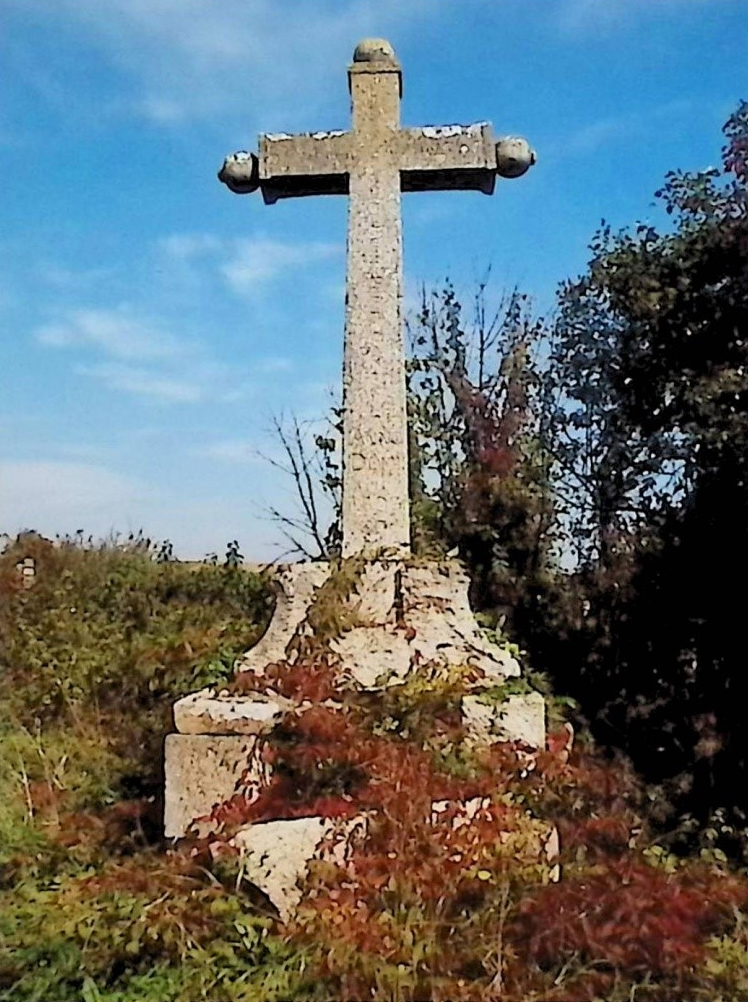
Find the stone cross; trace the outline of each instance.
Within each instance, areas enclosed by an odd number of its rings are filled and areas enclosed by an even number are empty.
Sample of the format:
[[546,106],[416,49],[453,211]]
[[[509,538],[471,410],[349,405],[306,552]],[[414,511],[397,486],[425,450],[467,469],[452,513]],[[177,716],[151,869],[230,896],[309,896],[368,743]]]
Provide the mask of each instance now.
[[343,391],[343,556],[381,548],[407,552],[410,545],[407,423],[402,310],[402,255],[400,191],[471,189],[492,194],[496,175],[519,177],[535,160],[524,140],[508,138],[496,145],[489,125],[406,128],[400,127],[401,69],[391,45],[383,39],[366,39],[357,46],[348,70],[352,109],[352,129],[348,132],[321,132],[299,135],[271,134],[260,136],[259,155],[240,153],[228,158],[218,176],[235,192],[246,193],[260,188],[267,204],[282,198],[324,194],[349,195]]

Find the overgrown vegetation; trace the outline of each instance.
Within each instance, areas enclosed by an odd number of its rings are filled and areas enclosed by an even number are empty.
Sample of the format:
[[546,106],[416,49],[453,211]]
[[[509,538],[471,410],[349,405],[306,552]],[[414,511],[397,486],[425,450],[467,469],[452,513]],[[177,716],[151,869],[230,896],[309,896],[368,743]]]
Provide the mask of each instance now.
[[[0,732],[0,941],[0,997],[14,1000],[256,998],[289,997],[285,948],[269,934],[267,921],[222,892],[193,861],[164,853],[161,847],[163,735],[172,729],[171,706],[176,697],[230,676],[234,659],[259,637],[269,612],[269,591],[265,580],[231,565],[190,567],[168,560],[168,547],[156,551],[143,537],[91,546],[76,538],[56,544],[27,533],[7,546],[0,557],[0,638],[2,642]],[[33,586],[26,589],[15,564],[31,556],[37,565]]]
[[[254,803],[236,797],[213,810],[211,835],[171,848],[162,840],[157,799],[160,743],[174,696],[224,674],[227,664],[260,632],[267,613],[267,585],[239,568],[158,564],[143,547],[56,545],[28,537],[9,547],[0,560],[3,601],[3,848],[0,891],[0,999],[117,1002],[253,1002],[268,999],[503,999],[520,1002],[586,999],[713,1000],[743,998],[748,977],[746,923],[748,883],[716,850],[685,861],[659,847],[646,820],[646,792],[624,761],[607,761],[582,740],[573,751],[564,732],[552,735],[547,752],[504,743],[478,749],[465,741],[458,705],[476,670],[419,665],[402,682],[375,693],[356,692],[340,668],[318,651],[275,666],[263,677],[240,676],[244,691],[280,692],[296,704],[265,741],[264,759],[272,766],[271,780]],[[369,836],[341,867],[325,859],[311,868],[301,910],[284,926],[253,898],[233,860],[228,840],[239,825],[269,817],[348,817],[362,813],[369,817]],[[561,833],[563,882],[555,885],[543,846],[553,823]],[[39,569],[32,588],[24,588],[15,565],[32,548]],[[147,601],[133,605],[135,588]]]

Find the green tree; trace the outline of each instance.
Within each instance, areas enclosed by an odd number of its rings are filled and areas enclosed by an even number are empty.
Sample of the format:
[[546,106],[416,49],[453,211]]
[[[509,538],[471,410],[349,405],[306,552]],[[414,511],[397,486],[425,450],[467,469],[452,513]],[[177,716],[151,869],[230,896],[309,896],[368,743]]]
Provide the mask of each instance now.
[[[748,800],[733,778],[748,766],[748,750],[742,718],[742,580],[748,552],[748,106],[743,102],[726,124],[722,166],[695,173],[672,171],[657,194],[673,224],[662,233],[649,224],[615,234],[605,227],[592,241],[593,256],[585,276],[562,287],[549,382],[557,392],[555,447],[560,496],[578,499],[566,508],[582,569],[574,581],[586,603],[587,615],[568,620],[557,649],[546,653],[558,665],[579,664],[576,690],[606,741],[624,747],[649,776],[688,796],[684,802],[704,819],[718,809],[727,810],[738,827],[745,825]],[[568,672],[561,686],[575,685]]]

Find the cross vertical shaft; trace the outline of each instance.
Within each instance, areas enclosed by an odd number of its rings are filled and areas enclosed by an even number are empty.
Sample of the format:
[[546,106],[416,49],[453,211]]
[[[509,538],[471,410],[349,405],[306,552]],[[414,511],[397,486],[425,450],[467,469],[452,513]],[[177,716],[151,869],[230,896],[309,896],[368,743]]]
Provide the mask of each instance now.
[[399,66],[393,57],[373,62],[354,62],[349,71],[353,118],[352,140],[354,147],[350,170],[347,254],[347,285],[343,385],[343,556],[379,547],[407,550],[410,542],[406,402],[402,306],[402,251],[399,166],[392,153],[398,129],[401,81]]

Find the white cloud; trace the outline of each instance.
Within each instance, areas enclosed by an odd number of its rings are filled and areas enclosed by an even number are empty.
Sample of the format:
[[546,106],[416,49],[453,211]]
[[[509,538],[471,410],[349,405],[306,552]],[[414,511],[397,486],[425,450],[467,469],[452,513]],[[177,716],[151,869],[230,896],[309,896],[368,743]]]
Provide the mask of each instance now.
[[591,154],[612,142],[617,142],[631,136],[641,129],[642,123],[641,119],[635,115],[621,115],[601,119],[591,122],[570,133],[565,139],[557,154],[564,156],[579,156]]
[[[237,539],[247,560],[273,560],[284,546],[279,532],[257,504],[247,504],[246,490],[226,496],[212,493],[203,497],[187,496],[179,484],[155,486],[92,463],[48,461],[0,462],[0,532],[13,536],[23,529],[34,529],[48,537],[75,533],[79,529],[99,540],[116,531],[123,535],[142,529],[153,539],[172,541],[180,559],[201,559],[206,553],[215,552],[222,558],[228,540]],[[278,487],[271,468],[267,467],[261,482],[277,505]]]
[[[160,318],[140,316],[127,306],[114,309],[81,309],[68,311],[61,322],[48,324],[35,331],[36,340],[48,346],[65,349],[79,348],[88,360],[77,362],[73,369],[77,374],[97,379],[110,389],[169,404],[192,404],[207,400],[210,394],[220,392],[223,400],[235,400],[245,398],[252,389],[241,370],[210,358],[209,352],[199,341],[176,336]],[[198,246],[185,244],[172,247],[172,252],[190,255]],[[280,360],[272,358],[268,360],[268,372],[277,368]],[[263,363],[258,362],[258,371],[262,371]]]
[[82,270],[76,270],[51,262],[43,262],[38,269],[41,279],[51,285],[61,289],[82,289],[99,283],[113,276],[114,269],[105,267]]
[[203,233],[183,233],[181,234],[172,234],[158,240],[158,248],[170,258],[184,261],[219,251],[224,243],[215,235]]
[[5,6],[16,7],[26,16],[36,17],[48,32],[58,17],[67,25],[76,20],[97,47],[107,54],[112,63],[129,73],[139,90],[133,104],[144,115],[164,125],[227,111],[245,114],[246,95],[251,95],[250,108],[258,118],[285,108],[285,114],[300,114],[324,100],[332,88],[344,88],[343,70],[359,37],[375,34],[398,34],[436,16],[438,11],[455,4],[455,0],[294,0],[256,0],[243,4],[220,4],[208,0],[67,0],[3,0]]
[[292,359],[282,356],[272,356],[258,362],[256,366],[256,371],[263,374],[279,372],[288,372],[294,368],[294,363]]
[[597,119],[569,132],[561,141],[547,145],[545,155],[550,158],[586,156],[613,143],[622,144],[651,134],[662,135],[664,129],[669,126],[676,129],[680,129],[683,116],[693,115],[694,101],[682,99],[652,107],[640,112],[633,112]]
[[0,462],[0,509],[3,514],[2,530],[12,535],[24,528],[34,529],[48,535],[71,533],[80,528],[104,537],[114,527],[122,529],[138,526],[140,518],[153,497],[153,492],[142,484],[122,475],[92,464],[56,461]]
[[705,4],[706,0],[566,0],[558,6],[558,23],[562,30],[570,33],[607,32],[624,28],[634,23],[642,17],[661,16],[690,10]]
[[97,365],[75,367],[78,373],[98,379],[110,388],[171,404],[200,402],[205,396],[206,387],[198,381],[173,375],[160,373],[149,369],[117,363],[105,363]]
[[230,287],[236,292],[242,294],[256,294],[264,286],[281,276],[286,269],[296,268],[333,257],[342,252],[339,244],[320,242],[294,243],[262,238],[236,240],[232,257],[222,265],[221,270]]
[[200,274],[205,275],[214,267],[223,281],[235,292],[243,296],[260,294],[267,285],[284,276],[286,271],[334,258],[343,253],[343,244],[319,241],[297,242],[273,239],[262,236],[241,239],[223,240],[212,234],[204,233],[175,233],[157,240],[157,250],[166,256],[191,284],[197,282]]
[[255,464],[263,461],[258,452],[256,443],[248,440],[225,440],[206,445],[195,449],[194,454],[199,457],[234,464]]
[[44,325],[35,332],[36,339],[43,344],[61,348],[76,347],[94,347],[115,358],[136,360],[174,357],[184,352],[186,344],[163,327],[158,321],[137,316],[128,306],[121,306],[114,309],[80,309],[69,312],[63,322]]

